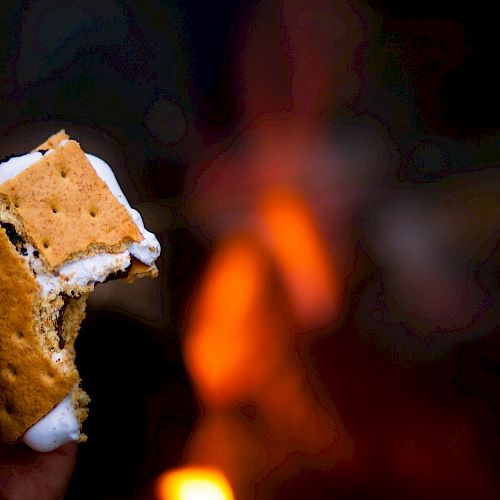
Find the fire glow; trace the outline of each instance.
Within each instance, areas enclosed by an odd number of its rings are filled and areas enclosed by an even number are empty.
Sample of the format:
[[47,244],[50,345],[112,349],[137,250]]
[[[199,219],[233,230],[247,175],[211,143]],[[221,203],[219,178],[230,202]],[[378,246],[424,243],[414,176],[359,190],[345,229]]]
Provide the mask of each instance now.
[[[337,483],[341,497],[377,498],[377,491],[399,498],[410,492],[420,497],[467,489],[470,498],[487,497],[480,492],[494,490],[486,469],[474,461],[482,453],[473,447],[477,425],[459,422],[448,428],[454,412],[461,413],[463,402],[457,395],[454,410],[439,417],[418,378],[429,376],[426,367],[418,367],[412,353],[430,352],[406,332],[398,312],[386,332],[383,324],[389,311],[383,286],[388,280],[374,271],[383,259],[371,261],[370,242],[357,254],[354,232],[358,214],[384,193],[377,181],[378,160],[382,178],[385,171],[385,143],[379,137],[385,126],[365,117],[358,130],[347,126],[345,150],[337,147],[342,142],[323,121],[322,112],[354,102],[364,82],[365,58],[371,16],[349,2],[305,2],[299,1],[258,3],[236,40],[237,97],[242,121],[237,128],[238,136],[224,152],[217,150],[213,160],[193,171],[192,192],[193,218],[213,245],[213,252],[189,308],[183,347],[185,362],[201,407],[201,417],[186,448],[186,463],[207,463],[224,471],[238,500],[307,497],[308,487],[300,476],[313,472],[323,472],[323,493]],[[375,216],[383,225],[373,236],[382,243],[382,254],[389,255],[387,270],[404,279],[394,287],[397,301],[405,295],[412,304],[422,289],[423,307],[436,306],[434,296],[444,299],[427,256],[418,254],[425,235],[417,226],[426,227],[427,220],[393,231],[395,238],[380,239],[385,225],[392,232],[391,218]],[[329,338],[308,353],[314,333],[325,332],[328,327]],[[350,424],[348,436],[330,396],[334,394],[344,419]],[[417,244],[401,250],[404,234],[417,236]],[[350,272],[356,288],[346,292],[344,286]],[[346,302],[345,325],[335,323]],[[395,267],[396,256],[402,259],[406,276]],[[423,406],[407,411],[413,399],[421,399]],[[415,266],[408,257],[414,254],[422,267]],[[274,488],[288,482],[275,497]],[[402,204],[390,208],[400,214]],[[413,290],[408,276],[416,277]],[[433,386],[434,379],[422,379]]]
[[263,200],[261,212],[263,222],[264,238],[268,243],[270,251],[286,285],[287,291],[291,299],[298,320],[306,326],[314,327],[326,320],[333,320],[340,302],[340,286],[334,271],[334,263],[328,252],[315,222],[304,198],[292,191],[282,189],[270,192]]
[[221,245],[215,254],[200,289],[185,343],[185,353],[187,365],[203,400],[212,405],[225,404],[245,396],[262,383],[262,376],[258,367],[265,347],[264,339],[254,332],[261,331],[258,325],[261,302],[265,287],[266,272],[266,262],[257,245],[251,239],[243,237],[234,237]]
[[[294,453],[304,453],[311,457],[318,457],[333,448],[344,453],[349,447],[346,437],[341,435],[339,420],[334,409],[324,403],[318,385],[313,392],[308,381],[308,370],[294,346],[295,338],[305,330],[314,329],[334,320],[338,311],[341,292],[335,266],[305,198],[295,191],[279,189],[270,191],[262,197],[256,213],[257,224],[247,231],[229,235],[217,245],[194,299],[184,343],[184,352],[186,363],[203,407],[203,416],[191,440],[187,456],[194,462],[209,463],[222,469],[235,485],[238,494],[248,495],[254,486],[251,482],[257,477],[263,477]],[[273,451],[262,447],[244,424],[246,418],[262,420],[275,443]],[[251,473],[244,462],[256,464]],[[240,406],[245,409],[242,413],[233,411]]]
[[186,467],[167,472],[160,477],[157,487],[159,500],[234,500],[234,496],[230,485],[225,477],[221,472],[214,469],[206,468]]
[[[329,397],[308,358],[307,345],[312,334],[334,324],[341,310],[343,291],[340,256],[346,236],[340,231],[348,206],[337,203],[334,223],[328,225],[335,241],[327,240],[319,218],[324,212],[318,199],[325,196],[332,181],[325,167],[325,151],[329,151],[322,132],[313,120],[305,122],[293,114],[287,117],[272,117],[249,127],[218,162],[200,168],[193,203],[207,226],[217,228],[213,236],[214,250],[189,308],[183,347],[185,362],[201,407],[201,417],[186,449],[187,463],[208,463],[225,472],[238,499],[266,498],[273,493],[256,491],[272,471],[282,467],[289,468],[289,475],[298,466],[291,457],[304,457],[310,469],[325,470],[352,454],[352,444]],[[307,104],[309,118],[320,105],[309,100]],[[302,82],[292,88],[296,98]],[[238,154],[240,145],[245,145],[243,158]]]

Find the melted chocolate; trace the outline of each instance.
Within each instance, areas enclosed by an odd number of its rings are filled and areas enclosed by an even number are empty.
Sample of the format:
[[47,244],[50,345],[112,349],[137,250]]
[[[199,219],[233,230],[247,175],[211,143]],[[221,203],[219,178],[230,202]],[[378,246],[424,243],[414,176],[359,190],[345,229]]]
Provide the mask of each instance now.
[[17,233],[15,228],[13,224],[8,223],[4,222],[1,222],[0,225],[5,231],[7,236],[13,245],[17,247],[22,245],[24,242],[23,238]]
[[61,294],[61,298],[63,299],[63,304],[59,312],[57,320],[56,329],[59,340],[58,345],[59,349],[63,349],[65,345],[65,341],[63,337],[63,332],[64,314],[69,304],[71,297],[65,294]]

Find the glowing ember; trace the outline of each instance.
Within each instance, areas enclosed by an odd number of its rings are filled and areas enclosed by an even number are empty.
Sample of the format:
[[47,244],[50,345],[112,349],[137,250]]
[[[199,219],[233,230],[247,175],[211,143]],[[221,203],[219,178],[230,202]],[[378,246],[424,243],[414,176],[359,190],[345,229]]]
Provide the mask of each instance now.
[[223,474],[215,469],[211,469],[190,467],[186,467],[167,472],[162,475],[159,480],[157,489],[160,500],[234,500],[234,496],[231,487]]

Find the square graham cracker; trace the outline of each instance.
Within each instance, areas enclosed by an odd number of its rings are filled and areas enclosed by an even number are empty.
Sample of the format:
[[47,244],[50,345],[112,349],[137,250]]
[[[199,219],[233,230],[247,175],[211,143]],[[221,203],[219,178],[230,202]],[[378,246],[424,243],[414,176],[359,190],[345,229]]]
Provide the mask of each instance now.
[[37,162],[0,186],[0,193],[6,197],[19,217],[27,234],[31,237],[40,254],[50,269],[55,269],[68,260],[105,251],[116,252],[120,251],[132,241],[137,242],[142,241],[142,235],[127,211],[114,196],[97,174],[77,142],[69,140],[56,147],[54,151],[45,155]]

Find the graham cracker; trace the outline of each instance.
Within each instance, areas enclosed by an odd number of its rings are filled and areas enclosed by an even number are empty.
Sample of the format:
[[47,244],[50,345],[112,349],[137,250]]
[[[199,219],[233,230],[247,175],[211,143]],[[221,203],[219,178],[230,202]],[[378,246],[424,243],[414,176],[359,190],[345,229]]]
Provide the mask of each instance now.
[[156,278],[158,275],[158,267],[154,264],[150,266],[147,265],[134,258],[133,257],[126,279],[126,281],[130,283],[140,278],[147,277]]
[[54,149],[62,142],[71,138],[66,134],[64,130],[60,130],[58,133],[54,134],[48,138],[45,142],[36,147],[33,151],[52,149]]
[[4,229],[0,227],[0,442],[13,443],[21,437],[25,431],[46,414],[64,398],[78,381],[77,370],[68,373],[66,367],[55,365],[43,349],[35,332],[37,300],[39,286],[24,260],[15,250],[7,237]]
[[95,171],[77,142],[70,140],[64,144],[57,146],[53,152],[46,154],[37,162],[0,186],[0,193],[8,198],[21,221],[25,230],[39,250],[41,256],[51,270],[74,258],[103,251],[115,252],[120,251],[132,241],[138,242],[142,240],[142,235],[125,208],[121,205]]

